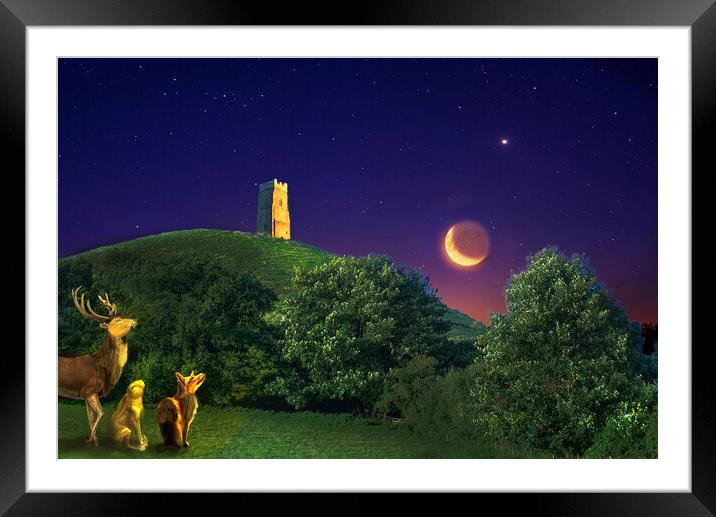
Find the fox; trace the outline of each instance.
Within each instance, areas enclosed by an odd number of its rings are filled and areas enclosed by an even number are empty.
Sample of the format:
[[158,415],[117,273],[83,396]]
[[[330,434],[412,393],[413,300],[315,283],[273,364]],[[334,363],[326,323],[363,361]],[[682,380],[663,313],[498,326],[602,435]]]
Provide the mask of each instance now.
[[175,372],[177,383],[177,393],[172,397],[167,397],[161,400],[157,408],[157,420],[162,438],[165,446],[173,446],[178,449],[189,446],[188,438],[189,428],[196,414],[198,406],[198,400],[195,394],[197,389],[202,385],[206,377],[204,373],[195,375],[193,369],[191,374],[185,377],[180,372]]

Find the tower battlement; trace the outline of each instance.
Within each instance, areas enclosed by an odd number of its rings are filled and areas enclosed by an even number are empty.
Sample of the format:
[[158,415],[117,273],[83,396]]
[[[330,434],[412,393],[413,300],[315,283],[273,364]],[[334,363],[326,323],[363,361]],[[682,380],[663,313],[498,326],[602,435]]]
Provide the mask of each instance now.
[[260,191],[268,189],[274,189],[281,190],[287,192],[288,188],[287,182],[282,182],[274,178],[273,180],[265,182],[259,185],[259,189]]
[[274,178],[273,180],[260,184],[259,189],[257,213],[257,233],[271,236],[277,238],[290,239],[290,216],[288,206],[288,186],[287,182],[281,182]]

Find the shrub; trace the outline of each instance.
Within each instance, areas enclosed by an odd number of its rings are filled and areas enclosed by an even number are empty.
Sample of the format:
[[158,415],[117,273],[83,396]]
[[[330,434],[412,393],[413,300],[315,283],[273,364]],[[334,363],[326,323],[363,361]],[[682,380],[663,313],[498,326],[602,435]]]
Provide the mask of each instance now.
[[[145,403],[155,403],[163,398],[174,394],[176,390],[176,378],[174,374],[180,362],[179,356],[168,356],[157,350],[150,350],[133,360],[128,361],[126,380],[127,384],[139,379],[144,380],[145,384],[143,399]],[[124,394],[125,390],[114,389],[119,393]]]
[[640,403],[631,403],[621,402],[610,417],[602,430],[598,433],[592,446],[586,451],[585,456],[591,458],[658,458],[658,412],[656,408],[652,410]]
[[390,412],[403,416],[407,427],[418,433],[434,437],[444,441],[463,442],[476,438],[479,434],[474,426],[469,404],[470,388],[474,370],[472,366],[462,370],[452,369],[442,376],[436,374],[437,361],[433,357],[418,356],[409,361],[404,367],[391,369],[387,377],[384,392],[376,407],[377,411]]
[[436,381],[436,368],[437,362],[435,358],[421,355],[411,359],[404,367],[391,369],[388,373],[382,395],[376,404],[376,410],[380,412],[400,415],[406,419],[409,427],[413,426],[418,419],[417,415],[426,408],[421,403],[421,398],[425,398],[425,393],[433,389]]

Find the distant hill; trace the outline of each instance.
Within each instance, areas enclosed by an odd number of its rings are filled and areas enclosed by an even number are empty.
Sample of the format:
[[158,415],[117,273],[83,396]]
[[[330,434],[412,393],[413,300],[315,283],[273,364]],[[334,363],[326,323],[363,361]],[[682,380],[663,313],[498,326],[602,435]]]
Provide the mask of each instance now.
[[[157,269],[170,267],[173,257],[190,255],[199,259],[212,257],[221,261],[229,268],[242,272],[252,272],[265,284],[269,286],[281,296],[287,294],[294,266],[311,267],[325,262],[335,255],[327,251],[292,240],[277,239],[250,233],[219,230],[196,229],[170,232],[154,235],[103,247],[61,259],[59,263],[60,286],[74,285],[70,277],[77,275],[77,271],[89,268],[93,277],[108,278],[130,277],[133,269],[140,265],[145,270],[155,265]],[[449,309],[448,318],[452,325],[450,338],[473,338],[477,332],[475,320],[457,310]],[[60,293],[61,298],[68,293]]]

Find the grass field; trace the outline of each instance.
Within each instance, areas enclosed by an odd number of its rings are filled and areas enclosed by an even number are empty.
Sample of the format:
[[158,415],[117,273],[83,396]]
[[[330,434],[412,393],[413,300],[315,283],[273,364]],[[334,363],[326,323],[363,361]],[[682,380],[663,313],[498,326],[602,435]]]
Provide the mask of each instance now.
[[99,427],[100,448],[85,443],[88,427],[84,404],[59,403],[59,458],[203,458],[418,458],[504,458],[525,457],[517,450],[492,444],[449,444],[412,433],[400,424],[376,422],[343,414],[322,414],[306,412],[289,413],[239,408],[221,409],[201,406],[189,434],[190,447],[179,450],[160,450],[157,446],[161,441],[155,418],[155,406],[146,406],[142,421],[143,430],[150,445],[144,453],[114,446],[108,437],[109,419],[115,404],[104,404],[106,414]]

